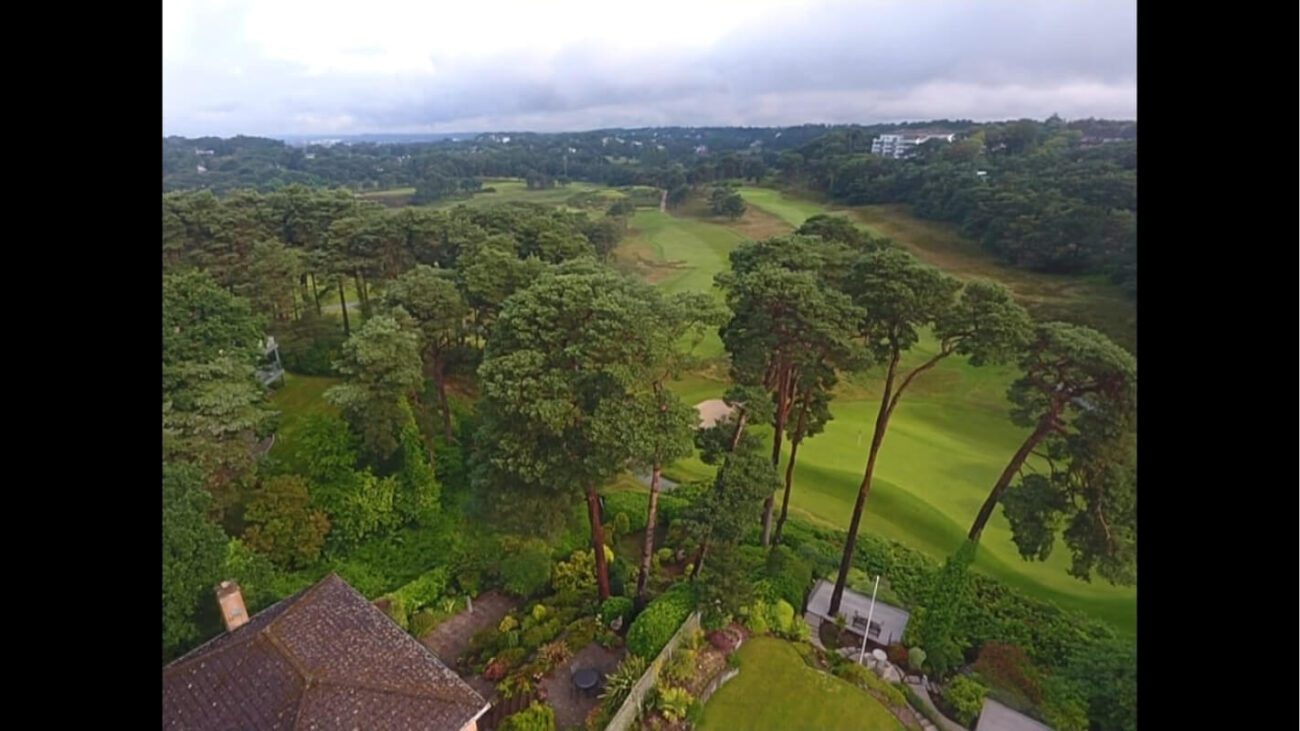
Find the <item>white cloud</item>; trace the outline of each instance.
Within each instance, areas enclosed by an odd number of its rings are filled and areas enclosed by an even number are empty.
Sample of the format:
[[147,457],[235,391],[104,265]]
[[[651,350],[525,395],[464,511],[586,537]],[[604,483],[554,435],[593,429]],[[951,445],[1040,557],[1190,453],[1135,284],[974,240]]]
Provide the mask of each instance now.
[[1135,9],[1131,2],[1070,1],[1035,4],[1005,0],[844,3],[783,0],[660,0],[654,3],[567,2],[447,2],[254,0],[166,0],[164,7],[164,129],[169,133],[255,133],[591,128],[616,124],[789,124],[810,121],[882,121],[901,118],[1075,115],[1131,116],[1135,115]]

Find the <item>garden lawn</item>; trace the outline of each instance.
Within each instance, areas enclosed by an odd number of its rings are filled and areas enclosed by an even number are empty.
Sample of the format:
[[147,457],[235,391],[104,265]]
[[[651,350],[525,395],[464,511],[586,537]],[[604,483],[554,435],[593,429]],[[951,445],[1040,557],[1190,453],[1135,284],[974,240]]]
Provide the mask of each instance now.
[[341,382],[339,378],[301,375],[285,372],[284,385],[276,390],[271,397],[271,406],[280,412],[280,423],[276,433],[276,439],[270,455],[292,464],[296,456],[295,436],[309,417],[319,414],[337,414],[337,409],[324,399],[324,391]]
[[886,708],[865,692],[836,677],[809,667],[789,642],[769,637],[754,637],[739,648],[740,674],[719,690],[706,704],[699,727],[700,731],[742,731],[746,729],[817,729],[821,731],[891,731],[904,728]]

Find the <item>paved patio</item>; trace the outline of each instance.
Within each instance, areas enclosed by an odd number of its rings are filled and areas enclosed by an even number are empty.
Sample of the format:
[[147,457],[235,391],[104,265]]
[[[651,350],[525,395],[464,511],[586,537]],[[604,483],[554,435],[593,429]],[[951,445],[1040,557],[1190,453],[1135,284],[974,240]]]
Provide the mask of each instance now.
[[599,688],[585,695],[577,692],[572,683],[572,674],[579,668],[596,668],[603,678],[614,670],[626,654],[625,648],[607,649],[593,642],[581,650],[565,665],[554,670],[551,675],[543,679],[541,685],[546,691],[547,701],[555,711],[556,728],[582,727],[588,714],[599,702]]

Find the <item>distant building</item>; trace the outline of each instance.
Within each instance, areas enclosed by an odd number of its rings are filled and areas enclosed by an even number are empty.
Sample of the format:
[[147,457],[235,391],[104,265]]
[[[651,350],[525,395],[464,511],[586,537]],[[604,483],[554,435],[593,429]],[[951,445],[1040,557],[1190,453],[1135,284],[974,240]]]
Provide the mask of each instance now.
[[955,137],[955,133],[943,131],[918,131],[908,133],[879,135],[872,142],[871,153],[882,157],[903,158],[912,151],[915,147],[928,141],[936,139],[951,143]]
[[201,156],[213,156],[215,153],[215,151],[210,149],[196,149],[195,151],[196,155]]
[[200,173],[205,173],[207,172],[207,168],[201,164],[196,166],[196,172],[202,174]]
[[479,718],[490,709],[487,701],[422,644],[336,575],[332,574],[313,586],[249,618],[239,585],[228,581],[217,587],[217,598],[227,631],[163,668],[162,724],[164,729],[347,729],[366,728],[427,729],[431,731],[475,731]]

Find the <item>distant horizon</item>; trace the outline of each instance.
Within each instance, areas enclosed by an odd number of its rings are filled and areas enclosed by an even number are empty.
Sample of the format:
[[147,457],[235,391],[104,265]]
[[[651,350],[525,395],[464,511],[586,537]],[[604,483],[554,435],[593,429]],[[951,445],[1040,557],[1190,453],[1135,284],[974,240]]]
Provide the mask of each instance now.
[[[1001,117],[981,119],[963,118],[948,118],[908,119],[897,121],[859,122],[806,122],[786,124],[650,124],[557,129],[553,130],[523,129],[485,129],[477,130],[400,132],[384,131],[362,132],[289,132],[267,133],[239,132],[228,134],[201,133],[197,134],[164,133],[163,138],[199,139],[204,138],[232,139],[238,137],[250,137],[285,141],[305,139],[349,139],[375,137],[408,138],[419,137],[432,137],[442,139],[490,134],[535,134],[542,135],[581,134],[618,130],[688,129],[749,129],[764,130],[809,127],[873,127],[930,124],[944,122],[983,125],[1014,122],[1026,119],[1042,122],[1051,117],[1053,113],[1038,117]],[[1067,123],[1087,120],[1137,123],[1137,116],[1125,117],[1090,115],[1068,117],[1061,115],[1061,120]]]

